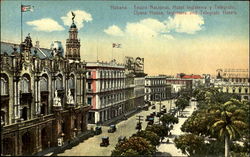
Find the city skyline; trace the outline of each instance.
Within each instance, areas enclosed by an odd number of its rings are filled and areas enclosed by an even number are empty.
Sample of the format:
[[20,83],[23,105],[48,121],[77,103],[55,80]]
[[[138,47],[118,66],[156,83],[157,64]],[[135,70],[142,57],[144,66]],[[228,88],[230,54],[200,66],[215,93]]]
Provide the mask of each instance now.
[[[240,68],[244,69],[248,68],[249,56],[249,17],[249,7],[248,2],[142,2],[119,2],[109,1],[105,2],[73,1],[65,1],[58,3],[58,1],[40,2],[42,1],[22,1],[22,5],[29,5],[34,6],[34,12],[23,12],[23,36],[31,33],[33,43],[39,39],[41,47],[50,47],[51,41],[61,40],[64,47],[68,36],[67,32],[72,19],[71,10],[76,14],[75,22],[79,30],[79,37],[81,40],[81,56],[83,60],[88,61],[109,61],[114,58],[121,62],[124,56],[141,57],[145,58],[145,72],[150,75],[165,74],[169,74],[174,75],[181,72],[198,74],[207,73],[215,74],[215,70],[221,68]],[[1,1],[1,40],[16,43],[20,43],[20,33],[21,1]],[[210,7],[220,11],[221,15],[200,14],[200,10],[207,10],[201,7]],[[229,15],[222,14],[219,6],[233,6],[232,10],[236,12]],[[177,12],[179,11],[188,14],[166,14],[168,10]],[[112,48],[112,43],[120,43],[122,48]],[[196,15],[194,6],[201,8]],[[152,13],[164,11],[164,15],[154,14]],[[177,8],[182,6],[186,9]],[[147,15],[142,14],[147,11]],[[159,9],[153,9],[154,6]]]

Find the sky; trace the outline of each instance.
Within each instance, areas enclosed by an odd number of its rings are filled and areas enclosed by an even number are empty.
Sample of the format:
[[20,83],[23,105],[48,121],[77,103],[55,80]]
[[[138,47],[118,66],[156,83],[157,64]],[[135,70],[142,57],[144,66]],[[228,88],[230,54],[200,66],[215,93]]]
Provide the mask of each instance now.
[[[146,74],[153,75],[163,74],[170,75],[176,75],[176,73],[198,74],[202,74],[206,73],[215,74],[216,69],[225,68],[249,69],[249,2],[246,1],[242,2],[237,1],[225,2],[221,1],[211,2],[193,1],[189,2],[171,1],[78,1],[27,1],[1,0],[1,41],[5,41],[13,43],[21,43],[21,4],[34,6],[32,12],[23,12],[23,39],[29,32],[33,41],[33,45],[37,39],[40,43],[40,47],[49,48],[52,41],[61,41],[64,47],[68,36],[68,31],[72,21],[71,10],[76,14],[75,23],[78,28],[78,34],[81,44],[81,59],[87,61],[109,61],[113,58],[122,64],[124,61],[124,56],[140,57],[144,58],[144,69]],[[117,43],[121,44],[121,48],[112,48],[112,43]]]

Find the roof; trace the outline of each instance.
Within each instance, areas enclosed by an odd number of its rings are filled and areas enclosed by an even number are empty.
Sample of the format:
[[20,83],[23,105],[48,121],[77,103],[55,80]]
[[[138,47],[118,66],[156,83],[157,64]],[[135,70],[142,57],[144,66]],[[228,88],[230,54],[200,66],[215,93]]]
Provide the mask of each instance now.
[[[13,47],[16,47],[17,48],[17,52],[21,53],[20,52],[20,48],[19,44],[10,43],[6,42],[2,42],[1,40],[1,54],[5,53],[5,52],[9,55],[11,55],[12,54],[14,50],[13,51]],[[41,59],[47,58],[51,58],[52,57],[51,52],[52,50],[44,48],[37,48],[37,56]],[[34,55],[35,54],[34,49],[35,51],[35,47],[32,47],[31,50],[31,55]]]
[[181,78],[186,79],[201,79],[203,78],[199,75],[185,75]]

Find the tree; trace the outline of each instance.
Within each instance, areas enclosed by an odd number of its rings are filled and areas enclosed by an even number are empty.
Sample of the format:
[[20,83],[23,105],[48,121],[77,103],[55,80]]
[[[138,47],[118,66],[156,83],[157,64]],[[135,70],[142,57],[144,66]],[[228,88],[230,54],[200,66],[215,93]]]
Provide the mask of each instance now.
[[160,121],[161,121],[163,125],[167,125],[174,124],[178,123],[178,117],[177,119],[174,115],[167,113],[168,114],[164,114],[160,119]]
[[199,156],[203,155],[203,149],[205,145],[204,140],[203,138],[192,134],[183,134],[185,135],[180,135],[179,137],[174,139],[175,146],[179,149],[181,149],[182,153],[187,155],[189,156],[193,156],[197,155]]
[[160,137],[155,133],[150,131],[142,130],[138,132],[135,134],[131,136],[134,137],[141,137],[145,139],[151,143],[152,145],[156,146],[160,144]]
[[185,108],[185,107],[189,105],[189,101],[186,99],[182,97],[180,97],[180,99],[179,97],[175,103],[178,109],[183,111]]
[[207,127],[207,125],[210,121],[210,119],[207,115],[206,111],[203,109],[202,111],[200,108],[200,110],[193,112],[193,114],[185,121],[181,127],[181,130],[184,132],[186,132],[194,134],[199,136],[203,135],[208,136],[210,135],[210,133]]
[[217,135],[218,138],[223,138],[225,141],[225,157],[229,157],[229,148],[230,150],[229,144],[230,140],[235,139],[240,136],[242,131],[246,128],[247,128],[247,124],[245,122],[246,116],[246,112],[240,107],[244,105],[239,101],[235,99],[233,99],[221,105],[212,106],[209,110],[210,115],[213,119],[214,120],[210,123],[209,127],[211,131],[212,135]]
[[158,124],[152,124],[154,125],[149,125],[146,127],[146,131],[150,131],[153,132],[158,135],[161,139],[162,140],[166,135],[167,137],[169,129],[165,126]]
[[119,142],[116,146],[114,151],[113,149],[111,156],[135,156],[142,155],[146,156],[148,155],[152,155],[156,152],[156,148],[152,145],[145,139],[141,137],[130,137],[129,139],[122,142]]

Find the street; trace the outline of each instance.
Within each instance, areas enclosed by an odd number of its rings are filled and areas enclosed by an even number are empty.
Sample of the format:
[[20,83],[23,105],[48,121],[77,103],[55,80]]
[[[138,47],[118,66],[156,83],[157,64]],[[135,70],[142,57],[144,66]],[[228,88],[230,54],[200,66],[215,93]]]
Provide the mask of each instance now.
[[[182,134],[184,134],[183,133],[180,128],[185,121],[193,112],[196,106],[196,102],[191,101],[190,106],[186,107],[182,113],[185,117],[186,116],[185,118],[179,117],[179,123],[174,125],[173,126],[173,130],[171,130],[172,136],[170,138],[166,137],[157,149],[160,152],[166,152],[172,155],[173,156],[186,156],[186,155],[181,153],[181,150],[177,149],[175,146],[174,141],[173,143],[174,138]],[[166,143],[166,142],[168,138],[170,143]]]
[[[137,132],[137,130],[135,129],[138,117],[136,116],[140,115],[143,116],[142,129],[145,129],[147,122],[144,121],[146,116],[155,111],[158,112],[159,110],[159,102],[157,102],[156,105],[156,109],[151,109],[151,106],[148,111],[143,110],[139,113],[134,115],[126,120],[121,122],[116,125],[117,127],[117,131],[113,133],[108,133],[108,128],[110,128],[106,126],[102,126],[102,134],[92,137],[84,141],[71,149],[65,150],[66,151],[57,155],[59,156],[109,156],[111,155],[111,151],[114,150],[116,144],[117,144],[119,135],[120,136],[126,136],[127,138],[133,134]],[[161,144],[158,149],[163,152],[172,153],[170,154],[174,155],[171,148],[175,146],[172,144]],[[110,141],[110,145],[107,147],[100,147],[100,143],[103,136],[108,136]],[[169,112],[170,106],[175,108],[175,105],[173,105],[173,99],[171,105],[171,100],[166,100],[168,101],[162,101],[162,107],[164,104]],[[174,130],[172,130],[173,135],[174,134],[178,133],[178,130],[181,125],[184,121],[186,119],[182,118],[180,120],[180,124],[178,124],[174,126]],[[159,117],[155,117],[155,122],[159,121]],[[190,109],[189,106],[188,109]]]

